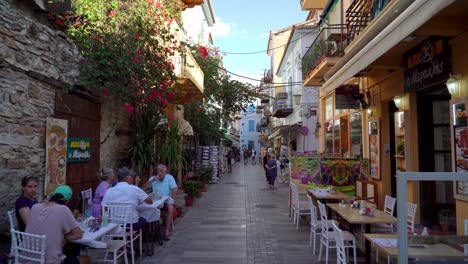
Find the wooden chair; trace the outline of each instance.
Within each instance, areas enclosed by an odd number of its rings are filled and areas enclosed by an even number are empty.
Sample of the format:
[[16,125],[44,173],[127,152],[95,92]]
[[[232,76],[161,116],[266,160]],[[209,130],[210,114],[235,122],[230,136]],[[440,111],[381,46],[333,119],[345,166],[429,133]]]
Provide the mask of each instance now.
[[[316,237],[321,234],[321,222],[322,221],[318,220],[317,209],[315,205],[313,204],[312,199],[308,194],[306,194],[311,213],[310,232],[310,237],[309,246],[312,246],[313,243],[313,253],[315,256],[316,244]],[[334,223],[337,223],[333,220],[328,220],[327,225],[328,225],[330,229]]]
[[83,216],[86,218],[92,216],[92,190],[90,187],[89,189],[82,191],[81,190],[82,202],[82,208]]
[[[319,262],[321,259],[322,251],[322,247],[325,246],[325,263],[328,263],[328,258],[329,248],[337,248],[336,242],[336,238],[335,233],[329,230],[327,215],[327,212],[324,204],[317,200],[321,217],[321,227],[322,225],[321,234],[321,241],[319,255]],[[344,242],[344,248],[353,248],[354,263],[357,264],[356,247],[356,239],[351,233],[347,231],[342,231],[342,237]],[[332,244],[335,243],[335,245]]]
[[416,213],[417,209],[417,204],[408,203],[407,214],[407,218],[408,230],[409,230],[414,233],[414,229]]
[[310,215],[310,210],[305,202],[301,203],[299,196],[298,186],[293,183],[290,183],[292,196],[292,210],[293,224],[296,224],[296,229],[298,229],[299,222],[301,214],[302,215]]
[[45,262],[46,235],[36,235],[11,229],[10,231],[12,236],[13,246],[14,263],[23,263],[28,262],[44,264]]
[[365,180],[360,179],[356,179],[355,190],[356,197],[360,199],[368,201],[368,202],[376,204],[378,207],[378,200],[377,183]]
[[333,228],[335,236],[336,245],[337,257],[337,263],[340,264],[347,264],[347,257],[345,245],[344,243],[343,232],[342,230],[338,228],[338,227],[334,222],[333,224]]
[[[105,253],[104,258],[96,261],[108,263],[109,262],[116,264],[118,263],[117,261],[122,255],[124,258],[125,264],[128,264],[127,253],[127,239],[128,237],[125,231],[128,225],[128,217],[130,206],[128,205],[108,205],[103,207],[103,213],[105,210],[108,214],[108,219],[109,223],[115,223],[119,225],[122,231],[123,232],[110,235],[105,235],[102,241],[108,246],[104,249]],[[109,254],[111,254],[113,258],[109,259]],[[134,259],[134,254],[132,254],[132,258]]]

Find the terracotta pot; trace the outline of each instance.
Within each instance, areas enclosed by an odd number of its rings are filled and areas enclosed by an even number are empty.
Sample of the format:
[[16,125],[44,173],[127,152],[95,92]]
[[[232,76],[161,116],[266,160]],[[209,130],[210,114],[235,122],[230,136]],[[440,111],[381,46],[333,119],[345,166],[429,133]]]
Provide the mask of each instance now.
[[187,207],[192,206],[194,201],[194,197],[190,196],[186,196],[184,197],[185,199],[185,204]]

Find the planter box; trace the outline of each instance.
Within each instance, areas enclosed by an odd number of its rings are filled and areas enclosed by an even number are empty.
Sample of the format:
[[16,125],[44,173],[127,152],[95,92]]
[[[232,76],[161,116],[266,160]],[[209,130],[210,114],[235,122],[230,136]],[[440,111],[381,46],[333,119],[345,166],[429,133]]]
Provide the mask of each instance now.
[[185,204],[187,207],[192,206],[194,201],[194,197],[190,196],[186,196],[184,197],[185,199]]
[[62,14],[66,12],[71,10],[71,1],[65,1],[67,2],[46,3],[46,8],[50,13],[57,14]]

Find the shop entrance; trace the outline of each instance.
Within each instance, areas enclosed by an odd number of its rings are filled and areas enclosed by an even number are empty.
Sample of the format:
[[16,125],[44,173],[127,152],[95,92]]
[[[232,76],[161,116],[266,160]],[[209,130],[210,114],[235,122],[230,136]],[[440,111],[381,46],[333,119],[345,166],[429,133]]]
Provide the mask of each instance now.
[[100,152],[100,122],[101,118],[100,109],[100,103],[94,98],[84,95],[76,95],[65,93],[57,93],[56,100],[55,118],[68,120],[68,137],[83,138],[90,138],[90,144],[91,156],[89,161],[83,162],[67,163],[66,182],[73,190],[72,204],[68,205],[74,209],[78,205],[77,201],[80,201],[81,191],[90,188],[95,188],[99,182],[98,178],[96,175],[99,170]]
[[[422,172],[452,172],[450,117],[450,108],[449,101],[451,97],[445,85],[441,84],[434,87],[422,90],[417,93],[417,100],[419,151],[419,170]],[[419,205],[421,217],[421,224],[428,227],[440,226],[439,215],[445,214],[449,211],[455,211],[455,203],[453,197],[453,187],[451,182],[428,182],[424,181],[420,183],[420,196]]]

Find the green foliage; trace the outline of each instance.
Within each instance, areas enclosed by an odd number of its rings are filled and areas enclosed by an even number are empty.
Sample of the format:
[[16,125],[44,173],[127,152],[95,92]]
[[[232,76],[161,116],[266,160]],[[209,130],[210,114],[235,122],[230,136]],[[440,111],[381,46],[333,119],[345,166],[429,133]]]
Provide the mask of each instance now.
[[181,137],[178,133],[180,126],[175,122],[169,122],[169,124],[162,126],[158,134],[160,139],[163,139],[158,142],[156,151],[158,163],[166,164],[171,174],[176,175],[177,173],[177,166],[179,162],[182,162],[184,168],[185,162],[183,152],[182,154],[183,149],[180,143],[180,137]]
[[210,164],[209,166],[203,166],[197,169],[194,173],[196,179],[202,183],[208,184],[211,181],[213,173],[213,168]]
[[184,117],[191,125],[194,131],[194,135],[197,139],[199,145],[208,145],[217,144],[222,135],[221,126],[221,114],[219,110],[211,106],[206,105],[207,109],[202,104],[198,103],[193,103],[195,104],[185,105]]
[[200,183],[197,181],[185,181],[183,184],[184,191],[188,196],[197,197],[199,193],[199,191]]

